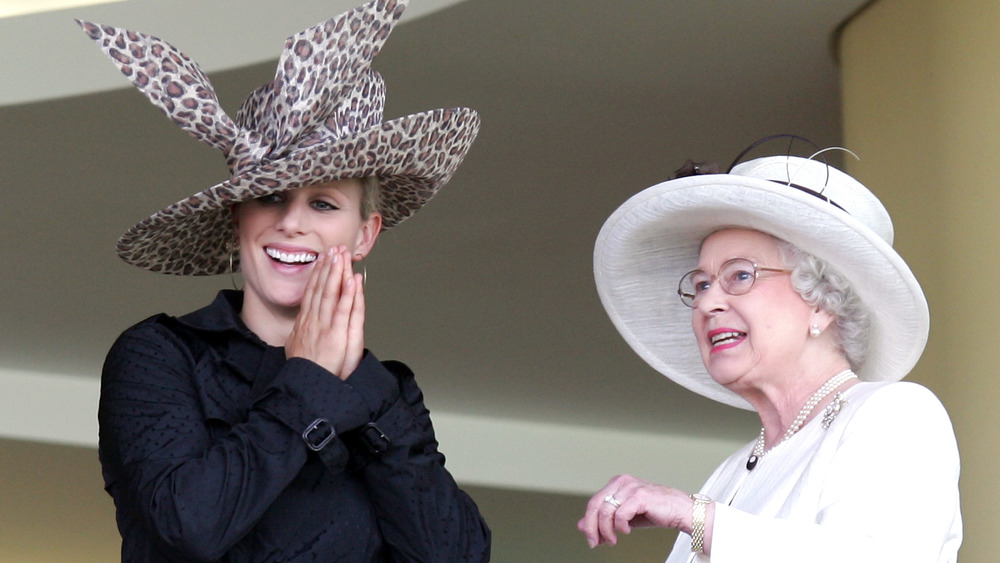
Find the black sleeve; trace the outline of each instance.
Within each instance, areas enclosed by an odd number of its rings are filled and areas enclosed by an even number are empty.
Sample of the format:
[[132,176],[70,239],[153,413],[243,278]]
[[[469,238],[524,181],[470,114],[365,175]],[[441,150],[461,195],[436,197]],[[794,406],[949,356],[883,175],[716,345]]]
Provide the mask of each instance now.
[[[104,365],[99,413],[101,458],[107,488],[115,500],[126,553],[130,542],[147,541],[158,546],[156,551],[178,554],[171,560],[216,560],[238,542],[254,525],[305,464],[309,449],[301,434],[316,420],[325,419],[339,432],[362,426],[399,401],[399,388],[393,375],[383,370],[361,375],[351,386],[306,359],[284,362],[280,349],[268,349],[268,353],[280,352],[279,368],[270,385],[248,401],[246,415],[221,436],[213,433],[211,418],[205,415],[199,383],[217,376],[222,361],[210,349],[193,354],[190,343],[161,322],[145,322],[125,332],[113,346]],[[317,452],[332,471],[346,471],[347,449],[337,435]]]
[[399,362],[384,362],[385,368],[393,373],[399,382],[400,398],[371,423],[344,437],[357,470],[362,474],[375,506],[379,525],[394,561],[431,562],[490,561],[491,533],[472,499],[460,489],[445,467],[445,457],[439,452],[430,416],[411,370]]

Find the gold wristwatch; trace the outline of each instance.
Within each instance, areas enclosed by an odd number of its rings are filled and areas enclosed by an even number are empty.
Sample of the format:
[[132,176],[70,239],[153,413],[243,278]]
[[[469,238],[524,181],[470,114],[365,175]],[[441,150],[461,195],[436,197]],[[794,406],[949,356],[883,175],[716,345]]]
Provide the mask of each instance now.
[[712,502],[711,498],[705,495],[698,493],[689,495],[693,502],[691,541],[691,551],[697,553],[704,553],[704,538],[706,514],[706,508],[708,504]]

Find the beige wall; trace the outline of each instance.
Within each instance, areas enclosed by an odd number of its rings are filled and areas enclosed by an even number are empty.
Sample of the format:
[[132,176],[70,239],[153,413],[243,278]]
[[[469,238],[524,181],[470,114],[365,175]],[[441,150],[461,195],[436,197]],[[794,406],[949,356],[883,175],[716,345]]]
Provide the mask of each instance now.
[[[993,562],[1000,551],[1000,537],[995,528],[1000,519],[1000,419],[997,415],[1000,381],[996,375],[1000,352],[995,336],[1000,310],[1000,196],[997,162],[1000,151],[1000,3],[995,0],[878,0],[844,26],[839,46],[842,68],[844,143],[862,157],[847,168],[881,197],[896,224],[896,246],[921,281],[929,300],[932,323],[928,349],[911,378],[930,386],[947,405],[955,425],[963,462],[962,489],[966,539],[960,556],[963,562]],[[913,452],[914,464],[935,452]]]

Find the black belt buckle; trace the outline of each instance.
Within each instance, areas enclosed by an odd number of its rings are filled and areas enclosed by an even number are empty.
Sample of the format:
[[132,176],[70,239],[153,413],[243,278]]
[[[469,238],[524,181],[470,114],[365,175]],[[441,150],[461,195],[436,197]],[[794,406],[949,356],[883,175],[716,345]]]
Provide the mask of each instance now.
[[302,432],[302,437],[308,447],[312,450],[317,452],[323,449],[332,440],[336,437],[336,433],[332,424],[326,418],[317,418]]
[[392,443],[390,440],[375,423],[369,423],[361,429],[360,434],[367,447],[372,454],[379,455],[388,450]]

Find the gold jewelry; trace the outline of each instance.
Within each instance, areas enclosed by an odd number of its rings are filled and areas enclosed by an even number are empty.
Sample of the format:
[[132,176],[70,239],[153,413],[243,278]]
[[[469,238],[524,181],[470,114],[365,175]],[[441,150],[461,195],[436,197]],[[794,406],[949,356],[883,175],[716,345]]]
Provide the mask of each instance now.
[[362,261],[363,259],[361,253],[355,254],[356,262],[361,262],[362,270],[362,284],[364,288],[366,285],[367,279],[367,275],[366,264]]
[[236,279],[236,272],[235,268],[238,263],[239,242],[231,239],[227,244],[227,248],[229,251],[229,271],[233,288],[238,291],[242,290],[242,288],[237,286]]
[[691,544],[691,551],[697,553],[704,553],[704,538],[706,514],[706,508],[712,501],[711,497],[698,493],[689,495],[693,502],[692,517]]

